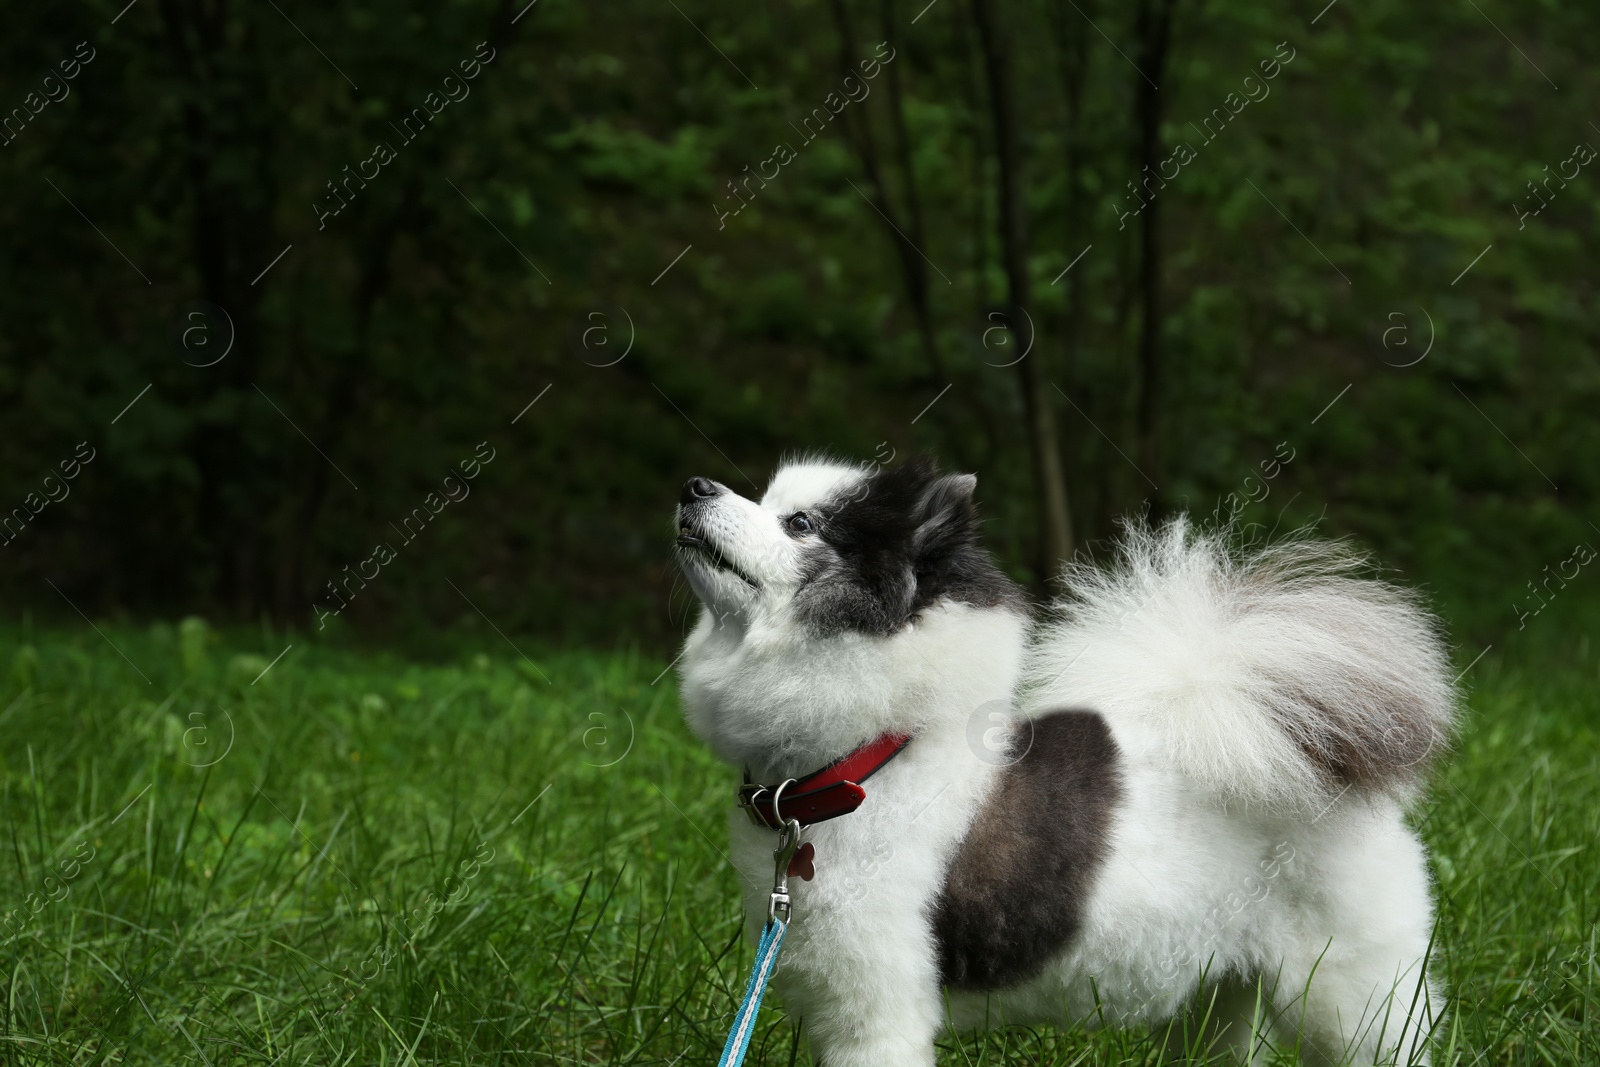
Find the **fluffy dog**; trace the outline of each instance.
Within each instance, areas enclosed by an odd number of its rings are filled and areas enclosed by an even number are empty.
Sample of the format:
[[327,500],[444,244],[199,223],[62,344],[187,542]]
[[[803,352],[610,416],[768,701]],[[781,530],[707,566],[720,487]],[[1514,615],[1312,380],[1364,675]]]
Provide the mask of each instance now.
[[[928,1067],[940,1032],[1037,1023],[1158,1027],[1171,1018],[1193,1018],[1248,1059],[1275,1040],[1318,1062],[1426,1062],[1425,1039],[1444,1007],[1426,972],[1432,907],[1423,846],[1403,816],[1450,737],[1456,700],[1438,627],[1407,592],[1363,576],[1363,561],[1342,546],[1300,539],[1246,553],[1179,520],[1157,529],[1131,525],[1112,567],[1068,566],[1063,600],[1036,625],[1022,593],[981,546],[972,474],[942,474],[926,459],[871,473],[825,459],[784,464],[758,504],[704,477],[684,485],[677,514],[680,564],[704,606],[681,660],[682,693],[690,727],[762,793],[886,738],[912,738],[873,771],[858,810],[806,827],[815,877],[792,881],[793,917],[773,984],[826,1067]],[[736,812],[731,837],[752,934],[767,919],[776,833]]]

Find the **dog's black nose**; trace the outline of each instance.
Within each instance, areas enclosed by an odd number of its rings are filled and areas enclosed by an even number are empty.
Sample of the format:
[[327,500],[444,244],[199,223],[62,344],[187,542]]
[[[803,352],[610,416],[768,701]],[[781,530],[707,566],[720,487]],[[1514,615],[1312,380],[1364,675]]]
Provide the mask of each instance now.
[[714,482],[707,478],[698,476],[687,480],[680,494],[680,503],[686,505],[694,503],[700,500],[718,495],[722,491]]

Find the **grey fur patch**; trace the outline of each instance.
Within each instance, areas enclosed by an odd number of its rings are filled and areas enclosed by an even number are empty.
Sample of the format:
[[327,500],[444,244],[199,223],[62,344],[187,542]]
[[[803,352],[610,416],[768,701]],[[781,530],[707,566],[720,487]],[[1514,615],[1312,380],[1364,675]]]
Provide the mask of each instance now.
[[[1069,943],[1080,928],[1086,899],[1108,851],[1111,814],[1122,793],[1117,747],[1103,718],[1091,711],[1057,711],[1032,719],[1032,740],[1022,758],[1005,768],[958,850],[932,914],[942,982],[955,988],[989,990],[1010,986],[1034,976]],[[1025,732],[1017,743],[1029,743]]]
[[1332,781],[1380,790],[1403,788],[1425,776],[1433,761],[1449,749],[1450,735],[1410,691],[1400,687],[1371,686],[1359,714],[1304,693],[1288,697],[1288,702],[1311,709],[1324,729],[1308,730],[1286,717],[1283,726],[1310,762]]

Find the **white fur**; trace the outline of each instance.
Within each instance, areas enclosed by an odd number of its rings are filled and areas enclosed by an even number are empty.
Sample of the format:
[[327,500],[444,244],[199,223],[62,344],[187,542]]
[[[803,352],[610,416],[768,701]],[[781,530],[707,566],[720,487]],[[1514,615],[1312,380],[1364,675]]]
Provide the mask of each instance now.
[[1329,752],[1343,745],[1404,750],[1387,788],[1402,800],[1409,797],[1424,764],[1447,746],[1455,708],[1445,651],[1432,621],[1401,588],[1356,576],[1366,562],[1342,544],[1296,538],[1249,554],[1230,547],[1223,533],[1201,535],[1180,518],[1158,532],[1133,524],[1111,569],[1075,564],[1064,573],[1069,594],[1057,605],[1057,621],[1044,627],[1030,655],[1033,707],[1083,704],[1109,717],[1142,744],[1157,745],[1179,769],[1220,796],[1307,814],[1319,812],[1342,787],[1317,771],[1306,750]]
[[[1331,790],[1299,746],[1287,741],[1277,697],[1300,686],[1320,701],[1363,700],[1382,687],[1348,679],[1351,672],[1444,700],[1428,721],[1448,725],[1449,690],[1431,623],[1388,587],[1362,585],[1305,543],[1241,561],[1182,531],[1134,535],[1124,567],[1105,575],[1079,568],[1069,575],[1078,599],[1030,645],[1030,622],[1015,611],[940,603],[893,637],[813,637],[788,615],[807,545],[782,533],[781,520],[861,477],[840,464],[802,464],[781,470],[760,505],[726,492],[706,522],[725,556],[760,582],[758,588],[703,564],[685,566],[706,607],[688,640],[680,671],[690,727],[724,759],[769,783],[816,768],[888,729],[916,731],[916,741],[867,783],[868,799],[856,813],[810,828],[817,877],[791,881],[795,912],[773,983],[826,1067],[929,1067],[940,1031],[1019,1023],[1157,1025],[1183,1010],[1201,988],[1231,988],[1244,1013],[1227,1038],[1250,1048],[1250,991],[1261,982],[1263,1026],[1312,1057],[1425,1061],[1418,1035],[1444,1007],[1429,985],[1418,986],[1432,917],[1423,848],[1402,819],[1408,787]],[[1039,977],[999,995],[951,994],[948,1017],[927,916],[949,863],[1000,769],[969,740],[995,701],[1013,701],[1031,714],[1066,705],[1101,712],[1118,744],[1123,794],[1114,812],[1111,850],[1089,896],[1080,935]],[[730,833],[752,937],[765,919],[775,835],[733,812]]]

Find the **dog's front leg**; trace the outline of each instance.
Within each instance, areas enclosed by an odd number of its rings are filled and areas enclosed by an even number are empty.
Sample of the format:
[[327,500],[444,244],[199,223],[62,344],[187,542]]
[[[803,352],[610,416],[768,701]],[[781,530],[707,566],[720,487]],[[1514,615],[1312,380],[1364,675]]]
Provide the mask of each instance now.
[[792,1015],[800,1018],[819,1067],[933,1067],[934,1040],[943,1020],[942,999],[926,925],[920,915],[880,911],[867,922],[834,921],[829,929],[821,928],[826,919],[813,912],[791,932],[796,942],[791,956],[787,943],[778,974],[779,991]]
[[[816,876],[811,882],[790,881],[794,896],[793,922],[785,940],[773,984],[792,1018],[801,1020],[819,1067],[933,1067],[935,1038],[943,1023],[943,1001],[928,911],[935,888],[931,870],[900,856],[889,862],[893,849],[864,842],[846,827],[818,828]],[[765,918],[766,895],[746,898],[756,930]]]

